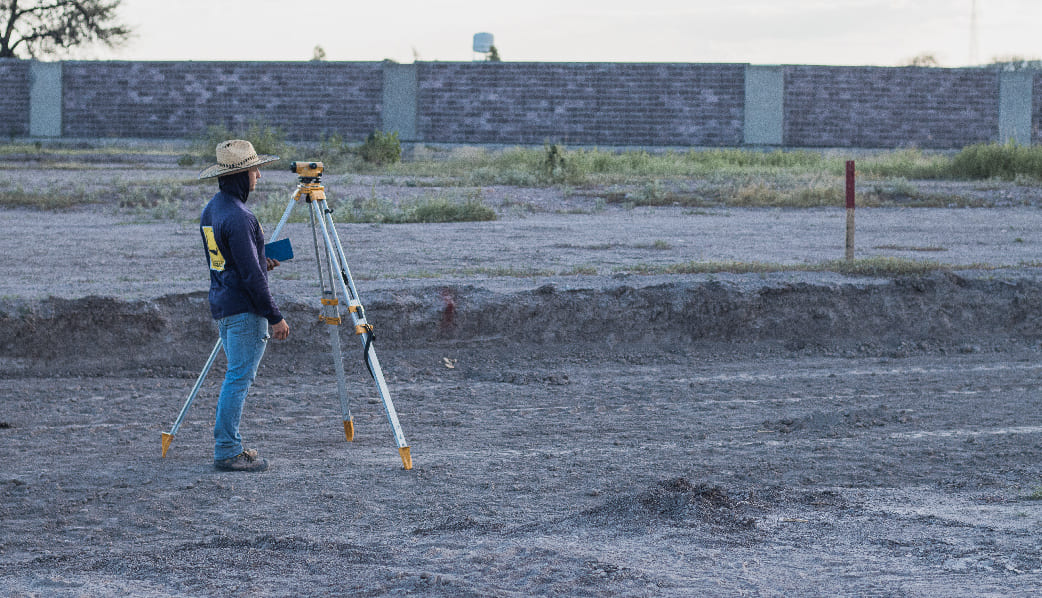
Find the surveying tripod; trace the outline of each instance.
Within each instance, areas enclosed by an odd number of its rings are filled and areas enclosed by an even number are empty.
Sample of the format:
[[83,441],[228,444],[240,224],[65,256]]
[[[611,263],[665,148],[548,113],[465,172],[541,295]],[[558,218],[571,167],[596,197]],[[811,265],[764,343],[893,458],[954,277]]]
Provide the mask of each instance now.
[[[345,254],[332,219],[332,210],[328,208],[321,176],[324,167],[321,162],[293,162],[290,170],[299,176],[297,187],[270,239],[276,240],[298,201],[303,200],[307,203],[322,296],[322,314],[320,318],[329,328],[339,398],[346,441],[352,441],[354,436],[353,418],[348,405],[346,384],[340,343],[339,326],[342,322],[337,286],[347,303],[347,310],[351,317],[355,334],[362,340],[364,363],[376,384],[405,469],[412,469],[410,450],[403,433],[372,343],[374,339],[373,328],[367,321],[346,261]],[[164,457],[190,406],[198,393],[222,346],[219,338],[169,433],[162,434],[162,456]],[[325,266],[319,250],[319,231],[325,251]]]

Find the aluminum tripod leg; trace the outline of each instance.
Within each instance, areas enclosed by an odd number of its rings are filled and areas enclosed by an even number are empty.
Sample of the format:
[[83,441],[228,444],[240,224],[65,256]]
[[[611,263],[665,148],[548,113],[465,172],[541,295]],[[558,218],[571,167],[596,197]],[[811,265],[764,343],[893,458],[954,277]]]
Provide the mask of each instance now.
[[378,359],[372,345],[373,335],[372,328],[365,319],[364,311],[358,298],[343,249],[336,232],[330,211],[324,198],[316,200],[321,216],[319,222],[325,245],[330,255],[330,262],[340,266],[340,276],[338,281],[345,296],[348,300],[348,309],[352,319],[356,333],[360,336],[365,353],[364,357],[375,381],[405,469],[411,469],[412,465],[410,450],[403,433]]
[[[323,295],[321,299],[322,309],[322,320],[329,326],[332,353],[337,381],[337,386],[345,437],[346,441],[352,441],[354,437],[354,425],[347,398],[347,393],[339,331],[338,327],[341,322],[339,303],[333,283],[332,264],[327,261],[327,268],[323,270],[321,255],[318,250],[317,229],[317,206],[314,202],[308,201],[309,219],[314,245],[319,280]],[[328,278],[329,286],[327,290],[325,282]]]
[[215,360],[222,347],[222,340],[219,338],[212,351],[205,365],[169,433],[162,433],[162,452],[161,456],[165,458],[167,452],[171,443],[179,428],[189,408],[199,391]]
[[[354,425],[347,399],[346,382],[342,356],[338,325],[330,324],[329,328],[339,397],[345,436],[346,441],[352,441],[354,437]],[[327,306],[335,315],[329,317],[339,320],[339,315],[335,305]]]

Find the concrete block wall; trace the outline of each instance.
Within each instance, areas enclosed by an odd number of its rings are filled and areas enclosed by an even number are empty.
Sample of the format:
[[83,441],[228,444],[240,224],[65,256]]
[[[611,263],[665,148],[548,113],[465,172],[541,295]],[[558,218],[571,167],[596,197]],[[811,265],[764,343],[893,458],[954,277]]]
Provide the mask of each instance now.
[[807,147],[848,147],[889,148],[911,146],[926,148],[958,148],[972,144],[997,140],[999,123],[999,79],[995,70],[858,67],[786,66],[785,71],[784,94],[784,145]]
[[973,143],[1012,140],[1022,144],[1042,143],[1042,75],[1033,71],[1005,73],[990,69],[956,69],[779,65],[627,63],[455,63],[423,62],[405,65],[371,62],[71,62],[49,63],[0,60],[0,135],[87,138],[105,137],[196,138],[211,124],[238,130],[253,122],[282,129],[290,140],[318,140],[334,133],[356,142],[376,130],[397,131],[403,141],[440,143],[609,145],[613,146],[904,147],[957,149]]
[[558,142],[582,144],[688,146],[693,145],[730,146],[742,144],[745,65],[584,63],[485,63],[422,63],[418,65],[418,129],[422,139],[497,144]]
[[63,135],[71,137],[189,138],[199,136],[209,125],[223,125],[234,130],[255,122],[280,128],[294,139],[314,140],[335,133],[349,139],[363,137],[380,127],[382,71],[379,63],[265,62],[77,62],[63,62]]
[[0,135],[5,137],[24,136],[29,135],[30,106],[30,62],[11,59],[0,59]]

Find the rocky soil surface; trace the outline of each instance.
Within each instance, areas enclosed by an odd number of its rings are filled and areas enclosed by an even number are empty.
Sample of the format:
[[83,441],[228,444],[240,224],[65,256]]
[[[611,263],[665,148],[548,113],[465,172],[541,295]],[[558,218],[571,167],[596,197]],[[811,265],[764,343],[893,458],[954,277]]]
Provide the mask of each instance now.
[[[317,321],[315,270],[306,225],[289,225],[298,258],[277,268],[271,284],[292,328],[290,340],[270,345],[244,416],[243,435],[273,463],[260,475],[217,474],[211,465],[213,408],[223,367],[220,357],[164,459],[160,457],[160,433],[169,430],[217,337],[206,308],[206,273],[192,216],[202,198],[171,221],[109,203],[59,211],[1,209],[0,360],[0,593],[16,596],[211,595],[640,596],[1034,596],[1042,583],[1042,413],[1040,223],[1031,190],[997,183],[993,192],[1013,195],[1007,206],[987,209],[868,209],[858,212],[858,255],[922,258],[961,267],[917,276],[855,278],[826,273],[643,275],[654,267],[693,261],[812,263],[843,257],[843,210],[620,208],[551,189],[488,188],[482,197],[501,214],[497,222],[436,225],[339,224],[415,467],[404,470],[357,342],[343,334],[355,441],[344,441],[326,327]],[[117,166],[41,173],[51,185],[103,186],[128,175]],[[331,198],[415,192],[398,186],[358,178],[329,184]],[[138,175],[209,195],[186,171],[169,167]],[[264,192],[288,195],[294,183],[286,174],[270,173]],[[22,171],[0,169],[0,179],[10,186]]]

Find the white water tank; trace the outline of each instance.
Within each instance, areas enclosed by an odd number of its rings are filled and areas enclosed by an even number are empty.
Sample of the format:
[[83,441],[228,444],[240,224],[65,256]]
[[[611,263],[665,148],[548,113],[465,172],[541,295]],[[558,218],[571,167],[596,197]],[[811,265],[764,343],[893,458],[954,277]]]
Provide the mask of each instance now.
[[473,37],[473,51],[480,53],[487,53],[491,52],[491,49],[494,44],[494,38],[493,34],[485,32],[475,33]]

